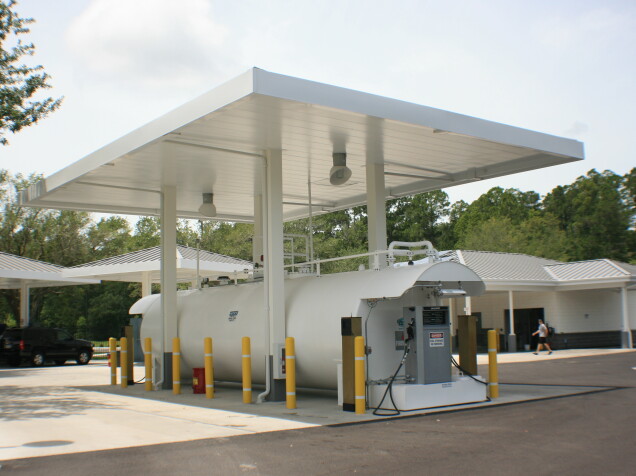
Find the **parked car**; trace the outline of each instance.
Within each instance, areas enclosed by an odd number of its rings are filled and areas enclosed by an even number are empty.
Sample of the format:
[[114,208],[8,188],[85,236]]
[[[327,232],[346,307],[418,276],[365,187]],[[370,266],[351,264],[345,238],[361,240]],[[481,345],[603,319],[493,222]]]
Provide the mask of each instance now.
[[76,339],[64,329],[36,327],[26,327],[24,328],[14,328],[6,329],[0,337],[0,346],[2,350],[2,355],[10,366],[18,366],[23,362],[28,362],[34,366],[42,366],[47,361],[52,361],[58,365],[62,365],[68,360],[75,360],[79,366],[88,364],[92,357],[93,353],[92,343],[86,340]]

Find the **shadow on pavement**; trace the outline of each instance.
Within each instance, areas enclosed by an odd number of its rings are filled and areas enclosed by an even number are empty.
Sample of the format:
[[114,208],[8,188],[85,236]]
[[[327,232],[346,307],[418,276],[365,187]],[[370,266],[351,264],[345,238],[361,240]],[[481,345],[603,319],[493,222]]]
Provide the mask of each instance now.
[[97,408],[112,408],[116,406],[96,401],[83,393],[71,388],[61,387],[32,387],[2,386],[0,390],[0,406],[2,410],[0,414],[0,421],[20,421],[44,418],[58,418],[81,414],[88,410],[93,410]]

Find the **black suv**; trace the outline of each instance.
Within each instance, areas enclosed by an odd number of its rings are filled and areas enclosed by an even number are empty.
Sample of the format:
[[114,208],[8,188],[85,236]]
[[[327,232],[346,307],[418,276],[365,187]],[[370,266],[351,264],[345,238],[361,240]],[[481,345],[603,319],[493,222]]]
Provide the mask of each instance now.
[[8,365],[18,366],[24,361],[29,362],[34,366],[42,366],[48,360],[52,360],[58,365],[62,365],[68,360],[73,359],[80,365],[88,364],[93,354],[93,348],[91,342],[84,340],[76,339],[63,329],[31,327],[15,328],[6,329],[0,338],[0,353],[6,358]]

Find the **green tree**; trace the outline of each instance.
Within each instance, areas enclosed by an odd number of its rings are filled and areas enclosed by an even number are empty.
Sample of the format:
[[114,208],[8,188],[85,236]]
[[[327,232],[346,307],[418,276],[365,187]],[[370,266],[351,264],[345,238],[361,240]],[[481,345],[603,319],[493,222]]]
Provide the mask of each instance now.
[[458,239],[456,231],[456,224],[468,207],[468,205],[465,201],[461,200],[453,203],[450,207],[450,210],[448,220],[438,224],[439,242],[435,244],[436,248],[440,250],[444,250],[455,249]]
[[[366,207],[355,207],[350,209],[342,210],[313,217],[312,222],[312,234],[315,259],[324,259],[367,252],[367,222]],[[358,259],[346,260],[321,264],[321,273],[329,273],[347,271],[357,269],[359,265],[368,263],[367,257]],[[310,236],[309,219],[301,219],[285,224],[284,232],[288,234],[297,234]],[[304,243],[298,240],[298,247],[304,247]]]
[[622,193],[624,201],[630,209],[630,224],[628,234],[628,259],[632,264],[636,264],[636,168],[632,168],[631,171],[623,176],[623,184]]
[[[21,37],[30,31],[28,26],[35,21],[31,18],[21,18],[14,8],[18,3],[13,0],[6,1],[0,0],[0,144],[7,145],[8,141],[5,136],[7,131],[14,133],[39,121],[58,108],[61,104],[63,98],[55,99],[50,97],[39,100],[34,99],[42,90],[50,88],[49,81],[50,77],[44,70],[43,66],[27,66],[23,61],[23,57],[33,55],[35,50],[33,43],[23,43]],[[13,42],[13,46],[6,45]]]
[[631,209],[631,214],[633,219],[636,218],[636,167],[635,167],[623,177],[623,185],[622,192],[623,190],[624,199],[628,205]]
[[[573,184],[557,187],[545,197],[542,204],[544,209],[558,219],[560,228],[565,232],[568,240],[568,254],[572,260],[607,258],[628,261],[635,251],[630,247],[633,242],[633,229],[629,230],[633,220],[633,209],[625,199],[625,179],[609,170],[601,173],[591,169],[586,175],[578,178]],[[627,182],[628,187],[630,178],[628,175]]]
[[94,340],[105,340],[110,337],[120,335],[121,326],[127,325],[131,316],[128,313],[129,309],[140,296],[139,291],[139,286],[131,283],[121,282],[107,282],[101,284],[99,287],[93,286],[93,291],[89,297],[88,310],[86,320],[86,333]]
[[469,237],[480,224],[493,218],[508,218],[511,224],[518,225],[529,217],[532,211],[538,209],[540,196],[535,192],[525,192],[515,189],[503,189],[499,187],[494,187],[467,206],[456,222],[454,230],[459,248],[461,243],[466,243]]
[[514,253],[520,253],[552,259],[563,261],[567,260],[567,240],[564,232],[560,230],[558,220],[550,214],[541,214],[535,212],[527,219],[515,225],[509,217],[493,217],[476,225],[458,244],[458,248],[475,250]]
[[160,220],[155,217],[141,217],[136,223],[134,233],[131,239],[130,250],[139,250],[149,248],[160,245],[161,241],[160,234]]
[[404,241],[415,242],[425,240],[431,241],[435,247],[439,247],[442,236],[443,227],[439,226],[450,216],[450,203],[446,191],[438,190],[420,194],[410,197],[405,197],[387,201],[387,241]]
[[[83,212],[65,211],[58,211],[21,207],[17,204],[17,191],[40,179],[35,173],[27,177],[20,174],[13,176],[5,171],[0,171],[0,243],[0,250],[8,253],[64,266],[73,266],[87,261],[90,255],[84,232],[90,220],[89,215]],[[0,312],[6,319],[19,320],[20,299],[18,290],[0,290]],[[69,293],[64,287],[49,292],[50,288],[33,288],[30,294],[30,314],[34,322],[38,321],[46,296],[54,296],[56,292]]]
[[86,233],[91,252],[91,260],[97,260],[126,253],[131,250],[132,243],[130,225],[126,219],[118,216],[113,216],[106,218],[102,218],[99,222],[90,225]]
[[521,223],[516,230],[518,246],[518,252],[524,253],[529,255],[562,261],[568,261],[568,240],[565,232],[560,229],[558,218],[549,213],[533,213],[529,218]]
[[491,217],[491,218],[478,222],[471,228],[470,233],[465,234],[458,243],[457,248],[484,251],[490,251],[510,253],[520,252],[521,245],[519,241],[519,235],[515,229],[511,219],[507,217]]
[[[201,237],[201,249],[250,261],[252,260],[252,246],[253,224],[220,222],[202,221],[203,231]],[[196,241],[190,242],[188,246],[196,246]]]

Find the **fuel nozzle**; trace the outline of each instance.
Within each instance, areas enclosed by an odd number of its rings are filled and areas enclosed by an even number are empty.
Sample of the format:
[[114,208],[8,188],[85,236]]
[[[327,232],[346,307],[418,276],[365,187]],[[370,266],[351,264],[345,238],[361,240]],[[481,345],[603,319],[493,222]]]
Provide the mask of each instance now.
[[412,317],[406,329],[407,333],[407,337],[405,341],[405,342],[409,342],[415,338],[415,329],[414,331],[415,323],[415,319],[413,318]]

